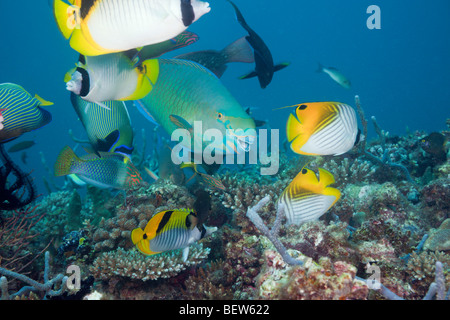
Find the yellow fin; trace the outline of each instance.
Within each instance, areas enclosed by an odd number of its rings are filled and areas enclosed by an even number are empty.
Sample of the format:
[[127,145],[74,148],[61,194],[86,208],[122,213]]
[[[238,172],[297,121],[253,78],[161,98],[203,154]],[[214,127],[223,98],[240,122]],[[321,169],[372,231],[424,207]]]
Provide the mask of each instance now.
[[287,137],[289,142],[293,140],[299,135],[302,133],[301,127],[302,125],[296,117],[291,113],[290,112],[289,117],[286,125],[286,129]]
[[144,232],[141,228],[137,228],[132,231],[131,236],[132,241],[140,252],[146,255],[151,255],[157,253],[150,250],[150,244],[149,239],[144,239]]
[[35,97],[38,101],[39,100],[41,106],[50,106],[54,104],[53,102],[47,101],[42,98],[36,94]]
[[58,156],[55,163],[54,168],[54,172],[55,176],[62,176],[70,174],[71,172],[72,163],[75,161],[82,161],[82,160],[78,158],[71,148],[69,146],[65,146],[61,151]]
[[109,53],[114,52],[100,47],[100,46],[92,44],[83,34],[89,32],[87,30],[81,31],[81,29],[75,29],[72,34],[70,41],[70,45],[73,49],[86,56],[95,56]]
[[319,168],[318,167],[320,180],[319,181],[320,183],[324,188],[329,185],[335,183],[335,180],[333,175],[328,171],[322,168]]
[[65,3],[61,0],[53,0],[53,13],[59,29],[65,38],[68,39],[76,27],[74,23],[76,22],[76,16],[77,8]]
[[159,75],[159,61],[156,59],[148,59],[150,60],[145,60],[142,64],[143,69],[144,67],[144,71],[143,71],[153,85],[156,83]]
[[132,230],[131,235],[132,242],[136,245],[139,241],[143,240],[144,231],[140,228],[135,228],[137,229]]

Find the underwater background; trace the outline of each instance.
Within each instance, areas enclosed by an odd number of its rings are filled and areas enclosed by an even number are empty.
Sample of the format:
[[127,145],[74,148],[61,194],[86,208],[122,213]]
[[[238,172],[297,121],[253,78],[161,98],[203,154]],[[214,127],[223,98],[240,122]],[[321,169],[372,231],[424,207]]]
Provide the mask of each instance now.
[[[262,37],[272,53],[275,63],[290,62],[288,67],[275,73],[270,85],[262,90],[256,78],[239,81],[238,77],[254,69],[252,64],[230,63],[221,81],[243,107],[252,107],[254,119],[267,120],[271,129],[280,129],[280,145],[286,138],[286,121],[291,109],[274,109],[312,101],[339,101],[355,107],[355,95],[359,96],[368,124],[367,148],[381,160],[383,154],[382,145],[370,119],[374,115],[378,124],[388,135],[385,142],[392,149],[392,162],[401,164],[412,176],[413,184],[399,171],[357,156],[317,159],[311,165],[324,166],[334,174],[338,187],[346,196],[319,221],[297,229],[282,227],[281,237],[295,249],[316,261],[323,269],[342,270],[332,276],[336,283],[348,285],[340,276],[352,274],[350,264],[360,276],[364,264],[378,260],[389,274],[386,287],[405,299],[422,299],[435,276],[434,264],[437,260],[427,256],[431,266],[417,271],[402,258],[412,254],[424,235],[437,230],[448,217],[450,206],[448,156],[438,161],[420,148],[418,141],[433,132],[448,131],[450,91],[450,24],[447,18],[450,7],[449,0],[420,1],[390,0],[363,1],[359,0],[277,1],[235,0],[248,24]],[[259,298],[382,299],[380,295],[351,284],[347,295],[308,296],[296,291],[287,279],[301,279],[305,270],[284,268],[277,277],[269,260],[283,263],[276,250],[268,251],[258,245],[261,235],[245,216],[245,212],[269,193],[274,200],[306,162],[289,150],[280,161],[280,172],[275,177],[260,177],[258,168],[223,172],[218,174],[229,193],[220,197],[215,189],[212,198],[214,215],[208,223],[219,228],[212,238],[193,250],[197,260],[190,265],[200,264],[206,259],[211,263],[199,271],[193,268],[172,277],[159,285],[147,280],[145,288],[140,291],[138,275],[120,289],[114,289],[114,282],[127,282],[115,278],[123,266],[101,274],[84,270],[83,276],[104,282],[98,289],[116,299],[148,298],[173,299],[196,298],[255,299]],[[86,134],[70,102],[70,93],[65,89],[64,76],[78,59],[78,54],[68,44],[57,28],[51,7],[46,0],[34,1],[0,1],[0,83],[15,83],[53,103],[46,108],[54,117],[49,124],[6,144],[6,149],[18,141],[33,140],[36,144],[26,151],[26,165],[18,152],[9,156],[25,172],[30,172],[40,196],[35,203],[44,202],[36,211],[49,213],[68,204],[74,197],[71,189],[57,190],[64,186],[65,178],[52,176],[54,161],[64,145],[76,146],[69,133],[70,128],[76,138],[86,139]],[[41,220],[44,237],[34,237],[33,255],[39,253],[51,241],[51,254],[55,254],[65,235],[82,225],[82,221],[99,213],[95,205],[102,205],[103,217],[91,217],[91,244],[96,253],[89,252],[89,265],[100,255],[104,261],[118,259],[115,255],[139,255],[128,251],[133,245],[126,236],[111,233],[130,229],[126,221],[136,220],[133,226],[148,220],[157,208],[170,209],[193,205],[195,198],[185,187],[169,183],[158,184],[146,177],[150,185],[127,194],[127,207],[122,206],[122,198],[113,195],[108,205],[96,203],[90,197],[105,198],[104,192],[80,190],[84,204],[77,223],[51,226],[56,220]],[[198,43],[165,54],[168,58],[187,52],[211,49],[219,50],[247,33],[236,20],[232,6],[226,0],[209,0],[211,11],[188,28],[200,36]],[[145,143],[147,157],[156,149],[153,125],[127,101],[138,150]],[[351,89],[345,89],[325,74],[316,72],[319,63],[339,69],[352,81]],[[381,8],[381,29],[368,29],[366,22],[370,15],[366,11],[371,4]],[[435,247],[426,254],[440,255],[448,279],[448,246],[441,250]],[[269,226],[275,218],[276,206],[272,202],[262,216]],[[27,274],[42,276],[37,265],[28,264]],[[438,241],[449,243],[449,227],[443,226],[446,236]],[[368,254],[371,241],[380,252]],[[173,289],[180,287],[189,294],[176,294]],[[169,137],[163,130],[159,130],[156,137]],[[43,177],[50,183],[51,196],[43,181]],[[55,262],[61,271],[67,262]],[[32,263],[43,263],[43,254]],[[205,254],[205,247],[218,248]],[[281,289],[276,283],[277,279],[286,286]],[[80,259],[74,254],[68,261]],[[353,245],[347,242],[352,234]],[[319,233],[327,244],[321,243]]]

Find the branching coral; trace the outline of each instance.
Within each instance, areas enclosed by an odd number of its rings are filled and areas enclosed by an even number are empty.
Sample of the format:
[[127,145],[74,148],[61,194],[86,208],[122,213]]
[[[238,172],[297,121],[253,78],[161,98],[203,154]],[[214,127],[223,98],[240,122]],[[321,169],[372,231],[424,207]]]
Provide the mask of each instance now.
[[165,278],[169,278],[177,275],[188,267],[198,264],[207,258],[211,249],[205,248],[200,244],[191,246],[187,260],[183,263],[182,250],[177,250],[171,251],[151,256],[146,256],[136,250],[125,250],[119,247],[117,250],[103,253],[94,261],[90,270],[96,279],[108,280],[118,276],[133,279],[138,279],[144,281]]

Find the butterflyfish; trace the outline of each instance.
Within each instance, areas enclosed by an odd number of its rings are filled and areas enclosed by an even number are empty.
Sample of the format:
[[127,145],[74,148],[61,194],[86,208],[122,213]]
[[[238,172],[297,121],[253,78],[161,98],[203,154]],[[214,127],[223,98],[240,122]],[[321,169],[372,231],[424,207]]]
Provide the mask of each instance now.
[[169,210],[160,212],[154,215],[149,221],[144,229],[138,228],[134,229],[131,234],[131,238],[133,243],[141,253],[148,255],[152,255],[170,250],[183,249],[183,261],[186,261],[189,253],[189,245],[200,240],[216,231],[217,227],[208,227],[203,224],[199,225],[197,215],[195,211],[190,209],[179,209],[177,210]]
[[145,97],[152,89],[158,77],[159,72],[156,60],[146,60],[134,68],[130,57],[131,53],[113,53],[100,56],[96,56],[92,57],[80,55],[76,68],[69,70],[65,77],[66,85],[66,89],[78,95],[86,101],[98,103],[106,108],[101,102],[105,101],[116,100],[124,101],[129,100],[136,100]]
[[74,152],[70,147],[67,146],[62,149],[57,158],[54,167],[55,176],[62,176],[74,174],[85,183],[104,189],[119,189],[123,190],[140,184],[143,180],[140,173],[128,157],[119,153],[99,152],[100,157],[95,154],[89,154],[79,157]]
[[358,141],[360,133],[357,122],[356,113],[354,109],[346,104],[338,102],[314,102],[295,105],[295,115],[290,113],[287,123],[287,138],[293,151],[299,154],[308,155],[339,155],[345,153],[354,147]]
[[245,38],[254,50],[255,71],[250,74],[241,77],[241,79],[245,79],[257,76],[260,84],[260,87],[264,89],[269,85],[272,80],[274,72],[283,69],[290,64],[285,63],[278,65],[275,69],[275,67],[272,55],[269,49],[265,43],[259,35],[248,25],[239,9],[232,1],[228,0],[228,1],[233,7],[235,11],[236,15],[238,21],[241,25],[249,34]]
[[233,62],[254,63],[254,57],[252,49],[245,38],[243,36],[219,51],[215,50],[206,50],[187,53],[175,56],[176,59],[183,59],[197,62],[213,72],[216,76],[220,78],[226,70],[228,63]]
[[27,132],[38,129],[51,122],[52,118],[51,113],[41,107],[54,104],[43,99],[37,95],[32,96],[23,88],[17,84],[9,83],[0,84],[0,108],[2,111],[3,123],[2,121],[3,128],[0,132],[0,144],[14,139]]
[[133,150],[133,140],[134,136],[130,118],[126,105],[123,101],[106,101],[102,103],[106,108],[96,103],[86,101],[71,92],[70,98],[73,106],[82,124],[86,131],[89,140],[94,150],[104,152],[119,152],[129,156]]
[[[192,150],[192,146],[196,143],[204,148],[208,147],[228,153],[247,152],[256,138],[255,122],[245,111],[240,104],[214,74],[203,66],[195,62],[181,59],[157,59],[159,67],[159,74],[158,79],[150,93],[142,99],[136,105],[163,127],[170,136],[174,130],[182,128],[191,133],[192,140],[179,142],[184,146]],[[216,139],[211,142],[203,138],[203,132],[209,129],[214,129],[222,134],[222,139]],[[195,122],[202,125],[202,130],[195,130]]]
[[68,3],[61,0],[53,0],[53,10],[56,22],[61,32],[66,39],[70,39],[70,46],[75,50],[84,55],[93,56],[128,50],[162,42],[177,36],[188,28],[191,24],[210,11],[209,3],[198,0],[68,0]]
[[343,87],[347,89],[351,89],[351,81],[341,72],[337,69],[333,67],[325,67],[319,63],[319,65],[317,71],[319,73],[324,73],[330,76],[330,78]]
[[305,222],[316,220],[331,208],[339,199],[341,195],[340,190],[328,186],[335,182],[333,175],[325,169],[319,168],[319,179],[315,172],[304,167],[283,192],[277,202],[284,204],[287,221],[287,225],[294,224],[299,225]]

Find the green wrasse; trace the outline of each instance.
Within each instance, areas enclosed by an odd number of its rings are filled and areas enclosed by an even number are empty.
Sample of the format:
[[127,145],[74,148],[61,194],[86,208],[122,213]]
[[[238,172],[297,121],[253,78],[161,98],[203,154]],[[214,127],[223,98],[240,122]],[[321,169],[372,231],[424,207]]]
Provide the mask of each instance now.
[[70,46],[75,50],[85,55],[93,56],[122,51],[162,42],[171,39],[185,30],[202,16],[210,11],[209,3],[198,0],[68,0],[69,4],[60,0],[53,0],[53,10],[56,22],[61,32],[66,39],[70,39]]
[[52,121],[52,115],[46,110],[41,108],[41,106],[48,106],[54,104],[44,100],[36,95],[33,97],[23,88],[16,84],[8,83],[0,84],[0,108],[2,111],[3,123],[2,121],[3,128],[0,132],[0,144],[14,139],[25,133],[40,128]]
[[128,157],[118,153],[108,153],[100,152],[100,157],[94,154],[90,154],[80,157],[77,156],[70,147],[66,146],[62,150],[58,156],[54,166],[55,176],[62,176],[74,174],[84,182],[97,187],[102,188],[125,189],[139,184],[143,181],[139,172]]
[[[191,61],[176,59],[158,59],[159,69],[159,75],[151,92],[137,103],[142,112],[152,118],[162,126],[170,136],[176,128],[183,128],[189,130],[192,139],[204,148],[208,146],[228,153],[244,151],[248,151],[251,143],[253,143],[256,137],[255,124],[253,120],[214,74],[201,65]],[[224,141],[204,141],[203,132],[209,129],[217,129],[222,135]],[[194,130],[194,121],[201,124],[202,130]]]
[[351,83],[349,79],[338,70],[336,68],[332,67],[325,67],[319,63],[318,69],[317,72],[320,73],[322,72],[327,74],[336,82],[343,87],[347,89],[351,89]]
[[121,101],[110,101],[102,102],[105,108],[96,103],[86,101],[71,92],[71,101],[74,108],[85,129],[90,142],[95,151],[108,152],[118,152],[129,155],[133,152],[133,130],[131,126],[131,121],[125,103]]

